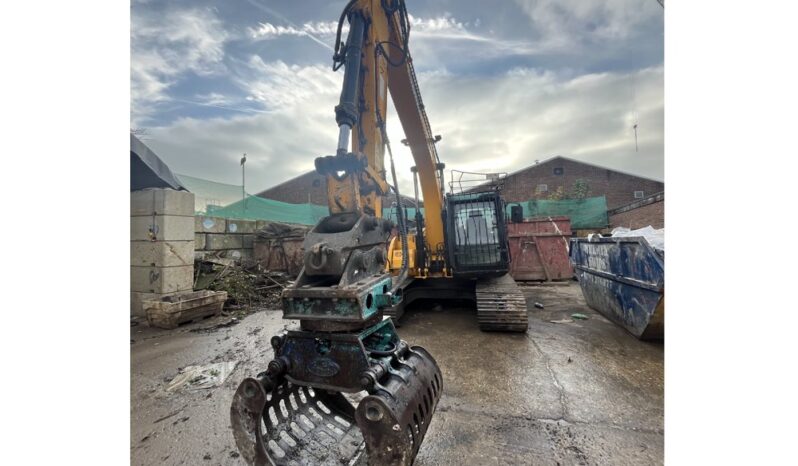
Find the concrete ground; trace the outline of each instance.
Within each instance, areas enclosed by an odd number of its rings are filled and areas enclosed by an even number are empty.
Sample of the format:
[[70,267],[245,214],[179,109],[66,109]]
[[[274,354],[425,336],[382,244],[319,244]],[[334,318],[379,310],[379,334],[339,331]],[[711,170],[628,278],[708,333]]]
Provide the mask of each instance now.
[[[639,341],[585,305],[578,284],[523,286],[529,306],[530,326],[526,335],[479,332],[474,309],[421,303],[422,309],[409,309],[398,331],[404,340],[425,347],[435,357],[444,375],[444,392],[415,464],[419,465],[562,464],[662,464],[664,448],[664,401],[663,344]],[[131,461],[132,465],[180,464],[242,465],[229,428],[229,409],[233,393],[241,380],[263,370],[273,354],[268,339],[289,324],[278,311],[262,311],[249,315],[235,325],[219,326],[231,320],[222,317],[168,331],[139,326],[131,327]],[[181,367],[236,359],[240,364],[221,387],[199,391],[165,392],[165,388]],[[589,320],[558,324],[550,321],[566,319],[575,311],[587,315]],[[534,308],[533,302],[543,303],[544,309]]]

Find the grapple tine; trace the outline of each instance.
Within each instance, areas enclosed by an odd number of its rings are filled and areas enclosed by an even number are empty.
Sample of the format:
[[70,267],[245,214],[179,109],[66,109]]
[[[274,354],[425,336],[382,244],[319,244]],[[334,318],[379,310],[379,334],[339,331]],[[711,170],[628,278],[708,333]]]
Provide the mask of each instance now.
[[274,464],[270,459],[266,449],[260,424],[267,402],[268,395],[258,380],[251,378],[247,378],[242,382],[234,395],[233,402],[231,406],[231,423],[235,440],[240,453],[248,465],[263,466]]
[[365,439],[369,465],[411,465],[420,447],[439,400],[442,393],[442,376],[436,362],[428,352],[420,347],[412,347],[407,353],[405,360],[395,370],[389,371],[386,377],[369,396],[365,397],[358,405],[355,416],[359,427]]
[[272,391],[267,391],[259,380],[252,378],[245,379],[235,393],[231,410],[231,421],[237,446],[245,461],[252,465],[329,465],[354,464],[365,451],[368,465],[373,466],[393,465],[412,466],[442,393],[442,376],[435,360],[421,347],[406,348],[406,352],[401,361],[395,356],[391,357],[391,370],[385,373],[355,408],[341,393],[301,386],[282,378]]
[[335,465],[348,464],[362,452],[363,439],[355,423],[354,408],[343,395],[296,385],[284,380],[268,393],[256,379],[248,378],[243,381],[236,392],[231,409],[231,421],[236,442],[243,458],[249,465]]

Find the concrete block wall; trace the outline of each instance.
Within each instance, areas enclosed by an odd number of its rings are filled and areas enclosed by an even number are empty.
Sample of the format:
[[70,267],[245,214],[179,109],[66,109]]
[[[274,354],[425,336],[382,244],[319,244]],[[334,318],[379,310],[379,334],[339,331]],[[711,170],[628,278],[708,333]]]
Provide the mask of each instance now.
[[195,241],[194,228],[194,194],[170,189],[147,189],[131,193],[131,315],[144,316],[142,301],[149,299],[157,299],[173,293],[193,290],[193,270]]
[[253,245],[258,224],[256,221],[232,219],[208,216],[196,216],[194,220],[194,228],[195,256],[199,257],[210,255],[237,260],[253,258]]

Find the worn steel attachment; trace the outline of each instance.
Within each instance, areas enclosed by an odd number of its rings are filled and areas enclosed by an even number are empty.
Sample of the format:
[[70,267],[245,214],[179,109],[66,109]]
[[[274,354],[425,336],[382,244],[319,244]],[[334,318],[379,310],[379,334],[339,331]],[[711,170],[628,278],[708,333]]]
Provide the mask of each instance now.
[[[251,465],[307,465],[326,464],[411,465],[418,452],[442,392],[441,372],[432,356],[421,347],[410,347],[403,341],[389,344],[394,351],[364,350],[368,355],[367,369],[362,371],[350,391],[364,391],[368,394],[361,399],[356,408],[342,392],[292,382],[287,374],[290,363],[286,355],[290,349],[288,336],[281,344],[278,357],[269,364],[269,369],[258,377],[245,379],[235,393],[231,410],[231,418],[235,439],[243,458]],[[331,358],[327,363],[315,364],[316,371],[334,372],[336,368]]]
[[252,465],[280,465],[353,464],[360,457],[370,465],[411,465],[417,454],[442,393],[442,376],[435,360],[420,346],[411,347],[397,335],[392,319],[384,316],[384,310],[402,303],[392,275],[385,273],[385,244],[392,227],[389,221],[362,214],[346,213],[327,216],[306,236],[304,266],[294,285],[283,292],[283,316],[287,319],[298,319],[301,324],[271,338],[274,356],[265,372],[243,381],[235,394],[231,408],[231,421],[236,442],[243,458]]

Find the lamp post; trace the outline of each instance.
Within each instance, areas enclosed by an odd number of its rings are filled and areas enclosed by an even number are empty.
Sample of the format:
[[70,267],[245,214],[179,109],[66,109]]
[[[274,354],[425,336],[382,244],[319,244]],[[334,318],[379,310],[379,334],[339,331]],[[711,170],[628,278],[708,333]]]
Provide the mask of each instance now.
[[244,153],[242,159],[241,157],[240,163],[242,170],[242,201],[244,201],[246,197],[245,190],[245,164],[247,159],[247,155],[248,154]]

